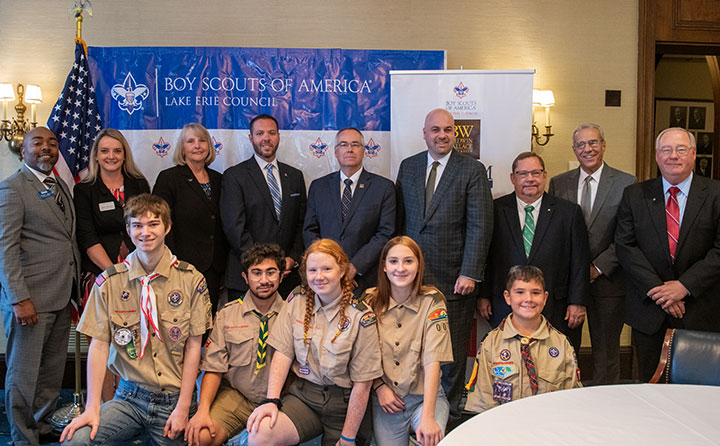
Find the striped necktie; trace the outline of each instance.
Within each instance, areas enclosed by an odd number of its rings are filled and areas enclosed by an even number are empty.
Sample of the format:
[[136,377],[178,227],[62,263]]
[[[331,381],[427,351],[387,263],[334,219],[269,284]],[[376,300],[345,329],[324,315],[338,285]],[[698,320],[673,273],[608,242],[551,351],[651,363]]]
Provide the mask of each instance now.
[[269,162],[266,167],[267,171],[267,180],[273,203],[276,215],[278,221],[280,221],[281,205],[282,201],[279,187],[275,176],[273,172],[274,166]]
[[533,395],[537,394],[538,390],[538,384],[537,373],[534,362],[531,355],[530,350],[530,346],[534,340],[533,338],[530,338],[519,335],[516,336],[520,339],[521,345],[521,353],[523,360],[525,366],[527,371],[531,391]]
[[679,229],[680,225],[679,220],[679,204],[677,198],[677,193],[681,190],[677,187],[673,186],[668,189],[669,195],[666,206],[666,219],[669,249],[672,261],[674,263],[679,234]]
[[48,175],[43,181],[44,185],[52,192],[55,198],[55,202],[65,215],[65,208],[64,201],[62,197],[62,193],[54,177]]
[[534,236],[535,225],[532,213],[534,210],[534,206],[529,205],[524,207],[525,213],[525,224],[522,229],[524,249],[525,251],[526,257],[529,257],[529,253],[530,253]]
[[342,196],[341,205],[342,221],[344,222],[349,212],[352,200],[352,191],[351,186],[353,182],[348,178],[344,180],[345,187]]
[[262,315],[258,310],[252,310],[252,313],[260,320],[260,324],[258,341],[258,345],[255,375],[266,365],[267,360],[266,356],[267,352],[267,340],[269,331],[268,328],[268,323],[271,318],[277,314],[275,311],[271,312],[266,315]]

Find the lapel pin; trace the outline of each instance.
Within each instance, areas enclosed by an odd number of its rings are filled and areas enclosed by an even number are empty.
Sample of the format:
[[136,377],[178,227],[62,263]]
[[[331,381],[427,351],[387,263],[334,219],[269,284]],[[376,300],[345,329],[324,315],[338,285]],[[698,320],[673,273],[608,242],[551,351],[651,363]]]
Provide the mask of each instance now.
[[364,188],[364,183],[360,183],[359,186],[359,188],[362,188],[360,189]]

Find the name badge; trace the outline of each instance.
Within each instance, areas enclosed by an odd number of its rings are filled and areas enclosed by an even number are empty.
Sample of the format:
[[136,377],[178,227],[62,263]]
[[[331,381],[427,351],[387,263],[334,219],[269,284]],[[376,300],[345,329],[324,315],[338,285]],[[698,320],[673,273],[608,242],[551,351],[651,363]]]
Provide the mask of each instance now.
[[51,190],[47,189],[40,191],[38,193],[39,198],[43,200],[53,196],[53,194]]
[[101,212],[110,211],[115,209],[115,203],[112,201],[109,202],[99,203],[99,209]]

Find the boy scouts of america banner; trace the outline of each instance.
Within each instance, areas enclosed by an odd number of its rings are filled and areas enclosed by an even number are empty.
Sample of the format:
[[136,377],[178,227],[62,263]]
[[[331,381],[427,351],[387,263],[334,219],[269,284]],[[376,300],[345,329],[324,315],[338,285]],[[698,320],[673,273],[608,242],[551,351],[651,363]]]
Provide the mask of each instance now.
[[349,126],[358,127],[365,134],[365,165],[371,171],[386,176],[390,174],[390,70],[414,70],[443,69],[445,64],[445,51],[399,51],[377,50],[230,48],[152,47],[129,47],[115,48],[89,47],[88,61],[104,126],[122,130],[129,142],[136,161],[152,185],[159,171],[173,165],[172,154],[182,127],[189,122],[199,122],[209,129],[217,158],[211,167],[220,172],[252,155],[253,151],[248,138],[249,121],[259,113],[272,114],[279,122],[281,137],[278,159],[301,169],[307,182],[339,168],[333,152],[335,130]]
[[487,169],[494,198],[512,192],[513,187],[509,179],[513,159],[521,152],[530,150],[532,111],[533,70],[447,70],[443,71],[391,71],[391,124],[392,128],[391,177],[395,179],[401,161],[405,158],[426,149],[421,129],[427,112],[436,108],[444,108],[454,116],[456,127],[456,150],[466,153],[483,162]]

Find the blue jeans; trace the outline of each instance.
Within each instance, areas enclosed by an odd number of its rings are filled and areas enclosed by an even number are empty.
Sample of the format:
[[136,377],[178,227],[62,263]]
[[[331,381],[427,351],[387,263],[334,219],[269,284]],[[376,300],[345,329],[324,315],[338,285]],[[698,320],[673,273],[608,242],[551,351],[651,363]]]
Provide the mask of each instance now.
[[[85,426],[74,433],[71,441],[65,441],[62,445],[101,445],[114,444],[125,445],[132,439],[145,431],[150,438],[151,444],[162,445],[185,445],[182,432],[175,440],[163,436],[164,427],[169,417],[177,404],[179,393],[169,394],[151,392],[125,380],[121,380],[113,400],[103,403],[100,410],[99,428],[93,440],[89,438],[91,430],[90,426]],[[196,398],[193,397],[189,417],[193,415],[197,408]]]
[[[377,397],[373,392],[372,396],[373,406],[373,427],[377,446],[407,445],[409,441],[409,428],[416,430],[421,418],[423,405],[423,395],[413,395],[409,394],[402,398],[405,405],[405,410],[397,413],[385,413],[380,405]],[[444,434],[449,415],[449,403],[441,386],[437,394],[435,410],[435,420]]]

